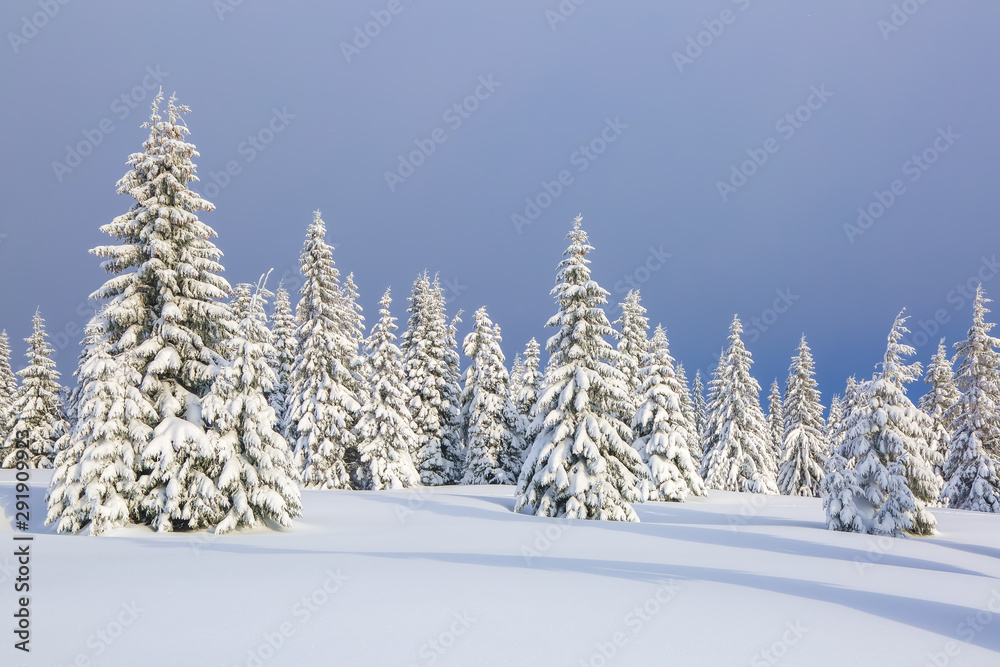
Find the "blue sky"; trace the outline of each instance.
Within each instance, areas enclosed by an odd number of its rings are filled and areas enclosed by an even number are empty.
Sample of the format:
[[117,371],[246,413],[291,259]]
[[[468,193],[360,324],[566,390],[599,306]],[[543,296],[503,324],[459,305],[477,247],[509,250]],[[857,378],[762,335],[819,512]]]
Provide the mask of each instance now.
[[370,325],[381,292],[391,284],[401,325],[410,282],[421,269],[441,272],[453,310],[465,309],[463,336],[480,304],[502,328],[509,359],[533,335],[545,343],[554,275],[573,216],[581,212],[593,245],[593,276],[619,301],[629,280],[640,285],[652,324],[662,322],[689,375],[711,369],[734,312],[742,316],[760,384],[783,378],[802,332],[812,345],[825,402],[850,373],[867,377],[879,360],[895,313],[907,306],[920,361],[928,361],[941,334],[955,342],[967,329],[972,310],[962,291],[982,280],[988,293],[1000,296],[997,226],[998,93],[990,75],[1000,59],[1000,5],[982,0],[966,3],[865,0],[627,2],[532,0],[433,2],[429,0],[264,3],[257,0],[155,3],[10,0],[0,8],[0,87],[3,91],[0,178],[0,324],[13,336],[17,367],[35,306],[46,316],[64,374],[73,370],[91,293],[104,277],[89,248],[107,241],[97,228],[128,209],[132,200],[114,193],[128,155],[140,149],[153,88],[161,85],[194,110],[186,118],[200,152],[198,188],[218,209],[202,218],[217,230],[230,283],[252,280],[268,268],[292,277],[312,210],[323,210],[340,270],[355,272]]

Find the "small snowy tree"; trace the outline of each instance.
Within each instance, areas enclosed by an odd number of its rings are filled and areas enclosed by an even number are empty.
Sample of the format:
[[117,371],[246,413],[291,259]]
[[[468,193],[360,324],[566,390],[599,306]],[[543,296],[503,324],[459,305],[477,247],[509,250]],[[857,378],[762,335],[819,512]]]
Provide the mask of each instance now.
[[648,466],[650,478],[641,482],[642,490],[648,500],[683,501],[689,494],[706,495],[705,488],[689,450],[693,425],[683,409],[682,394],[684,390],[675,372],[673,359],[670,355],[667,337],[662,327],[656,326],[644,363],[640,371],[642,400],[632,424],[634,437],[633,446]]
[[[921,398],[918,406],[931,420],[931,447],[943,455],[947,454],[952,432],[953,413],[952,408],[959,402],[961,395],[955,384],[952,363],[948,357],[944,339],[942,338],[926,374],[925,382],[931,386],[930,391]],[[939,474],[943,474],[943,464],[935,469]]]
[[605,338],[615,333],[603,309],[608,293],[591,278],[586,255],[592,250],[578,215],[569,234],[570,243],[559,266],[556,286],[552,291],[560,310],[546,324],[558,329],[546,344],[551,359],[535,409],[538,432],[527,456],[517,486],[515,511],[542,516],[608,520],[639,521],[630,503],[643,500],[636,484],[646,476],[645,467],[630,443],[632,430],[617,418],[628,409],[629,389],[626,378],[609,360],[615,360],[616,352]]
[[707,423],[707,406],[705,398],[705,390],[700,373],[697,369],[692,389],[693,422],[697,436],[698,446],[698,463],[701,464],[704,441],[705,428]]
[[361,466],[359,477],[364,488],[376,490],[406,488],[420,485],[420,477],[410,454],[416,449],[417,437],[413,429],[413,422],[408,406],[408,390],[405,383],[401,351],[395,344],[395,318],[390,314],[391,297],[388,288],[380,301],[380,319],[373,327],[368,344],[372,366],[371,391],[356,427]]
[[295,319],[291,309],[289,292],[280,286],[276,293],[274,310],[271,317],[271,330],[275,352],[274,365],[275,383],[274,388],[269,394],[269,401],[276,414],[276,429],[283,437],[287,435],[287,419],[290,401],[291,383],[297,355],[297,339],[295,335]]
[[299,292],[301,296],[296,312],[296,334],[298,355],[292,375],[288,425],[289,437],[294,441],[295,459],[306,488],[346,489],[352,486],[348,462],[351,457],[350,449],[356,446],[354,430],[361,408],[357,395],[360,381],[354,367],[358,353],[357,342],[339,282],[339,272],[334,265],[331,246],[326,243],[326,226],[317,210],[309,227],[300,260],[304,283]]
[[1000,339],[989,334],[995,324],[985,322],[988,300],[979,286],[974,303],[973,322],[966,339],[956,345],[958,357],[961,359],[956,379],[961,392],[958,401],[950,411],[953,432],[944,468],[948,483],[942,494],[953,508],[1000,513],[1000,392]]
[[618,341],[617,348],[618,353],[617,362],[618,368],[626,378],[630,391],[630,396],[627,411],[619,417],[626,423],[630,423],[640,402],[641,384],[639,372],[643,366],[649,346],[648,333],[649,326],[645,308],[641,304],[639,290],[631,290],[627,294],[624,302],[618,304],[622,311],[621,317],[613,323],[618,326],[615,335]]
[[48,493],[48,515],[46,523],[56,523],[58,532],[77,532],[89,524],[91,534],[98,535],[129,523],[138,494],[136,472],[138,468],[135,443],[146,443],[152,431],[148,424],[157,420],[156,412],[139,388],[138,372],[121,358],[112,355],[108,324],[100,313],[87,325],[84,349],[78,375],[80,386],[77,423],[70,436],[68,446],[57,455],[54,475]]
[[408,308],[410,315],[403,339],[405,382],[410,393],[410,410],[415,422],[416,448],[413,454],[423,484],[433,486],[455,483],[460,480],[464,469],[465,457],[461,433],[462,428],[458,366],[459,362],[453,328],[447,325],[444,294],[437,277],[432,283],[425,271],[415,281]]
[[827,453],[828,455],[836,446],[836,440],[835,436],[840,432],[844,415],[843,400],[839,394],[834,394],[832,398],[827,417],[824,432],[827,440],[830,446]]
[[[900,342],[908,330],[905,326],[905,318],[901,312],[891,330],[881,370],[872,380],[858,385],[844,420],[844,430],[837,454],[854,467],[822,488],[828,494],[841,479],[853,489],[853,496],[842,490],[843,505],[838,514],[855,518],[848,520],[831,518],[828,505],[828,524],[832,528],[838,526],[863,527],[865,532],[895,536],[908,532],[927,536],[935,531],[936,521],[924,505],[929,494],[941,489],[928,456],[929,419],[905,396],[904,384],[918,377],[919,364],[904,365],[901,358],[913,354],[913,348]],[[850,506],[852,496],[855,506]]]
[[7,436],[6,425],[10,415],[14,399],[17,392],[17,380],[11,366],[11,350],[7,333],[4,329],[0,334],[0,443],[4,442]]
[[533,418],[531,411],[535,404],[541,386],[542,376],[540,369],[540,349],[536,338],[531,338],[526,345],[523,363],[524,367],[522,377],[520,381],[521,388],[515,398],[519,412],[526,418]]
[[689,424],[687,444],[690,456],[695,465],[695,470],[700,472],[702,454],[700,437],[696,428],[696,414],[695,407],[684,369],[683,364],[678,362],[675,366],[675,373],[680,393],[681,409]]
[[769,433],[771,438],[770,443],[772,455],[776,461],[780,461],[783,449],[783,443],[784,415],[782,401],[782,397],[776,377],[772,383],[769,396],[768,427]]
[[772,455],[770,434],[759,401],[760,386],[750,373],[752,360],[741,339],[742,327],[737,316],[730,326],[729,344],[712,381],[712,400],[710,404],[701,474],[708,487],[721,490],[777,494],[776,476],[776,462]]
[[779,491],[784,495],[819,496],[821,483],[825,475],[824,466],[829,443],[825,433],[820,396],[814,376],[814,366],[812,354],[803,335],[800,343],[797,356],[793,358],[786,385],[782,431],[783,453],[778,478]]
[[513,484],[517,481],[524,449],[522,419],[511,401],[504,356],[500,347],[499,329],[490,320],[483,306],[475,312],[474,323],[475,328],[464,340],[464,353],[471,360],[463,377],[464,387],[461,398],[464,433],[467,455],[462,484]]
[[28,366],[18,372],[22,380],[22,385],[17,391],[12,404],[6,427],[7,436],[0,451],[0,468],[14,468],[21,460],[30,468],[51,468],[57,451],[57,444],[67,431],[69,426],[65,421],[61,399],[63,390],[58,381],[60,376],[51,357],[53,349],[49,346],[43,320],[37,310],[33,319],[33,334],[25,340],[28,344],[27,356],[29,360]]
[[515,357],[512,363],[509,376],[510,380],[509,385],[511,400],[516,402],[516,397],[518,396],[523,385],[524,363],[519,354],[515,354]]
[[252,293],[248,285],[239,291],[235,312],[236,328],[227,345],[229,363],[222,366],[214,379],[210,393],[203,401],[204,413],[219,469],[215,477],[215,486],[225,498],[226,511],[214,531],[220,535],[240,527],[252,528],[265,519],[285,527],[290,526],[292,518],[301,515],[301,500],[291,453],[285,440],[275,429],[277,422],[275,411],[266,398],[277,382],[269,359],[277,358],[264,309],[267,293],[263,277]]

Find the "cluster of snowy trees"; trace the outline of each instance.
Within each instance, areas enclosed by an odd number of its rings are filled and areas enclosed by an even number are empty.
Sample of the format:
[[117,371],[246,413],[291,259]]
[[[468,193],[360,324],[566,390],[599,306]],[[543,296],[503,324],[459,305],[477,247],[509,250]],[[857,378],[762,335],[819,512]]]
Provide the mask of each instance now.
[[130,171],[118,182],[118,191],[135,199],[129,210],[101,228],[117,242],[93,249],[110,277],[92,296],[100,306],[87,326],[73,391],[62,389],[40,315],[36,313],[20,384],[11,369],[9,340],[0,333],[0,465],[55,468],[48,494],[48,521],[61,531],[99,533],[134,522],[164,531],[210,527],[219,533],[257,525],[288,526],[302,511],[300,489],[389,489],[462,483],[516,485],[515,511],[543,516],[636,521],[635,501],[680,501],[715,490],[822,497],[832,529],[893,535],[934,532],[930,504],[1000,513],[1000,340],[991,336],[983,292],[976,294],[973,328],[957,348],[958,374],[942,343],[926,375],[931,391],[915,406],[904,387],[918,377],[920,366],[902,361],[915,351],[903,343],[906,317],[896,317],[882,365],[870,381],[849,379],[843,397],[835,397],[825,421],[811,353],[804,336],[792,360],[783,394],[775,379],[766,416],[738,317],[706,390],[698,371],[690,387],[683,366],[673,358],[663,326],[651,329],[638,291],[629,291],[613,324],[605,312],[608,294],[591,276],[588,236],[576,218],[551,293],[557,305],[543,369],[539,342],[531,339],[507,370],[500,329],[481,307],[461,348],[468,364],[462,371],[457,339],[460,312],[448,320],[442,286],[425,271],[417,277],[408,300],[406,328],[399,337],[389,289],[381,299],[378,319],[367,334],[353,273],[341,280],[319,211],[309,225],[299,262],[303,281],[295,308],[286,289],[267,290],[267,277],[232,288],[224,278],[214,231],[197,217],[214,207],[191,190],[197,153],[181,117],[188,109],[168,99],[165,119],[155,99],[144,150],[129,157]]

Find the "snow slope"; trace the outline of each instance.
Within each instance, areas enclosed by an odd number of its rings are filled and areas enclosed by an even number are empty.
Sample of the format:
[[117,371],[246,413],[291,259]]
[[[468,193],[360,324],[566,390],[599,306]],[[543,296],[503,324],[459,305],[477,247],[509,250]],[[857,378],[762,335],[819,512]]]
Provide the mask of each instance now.
[[[511,487],[445,487],[403,491],[304,491],[305,516],[286,534],[264,530],[216,537],[204,533],[159,535],[140,527],[121,528],[102,537],[60,536],[36,525],[32,559],[33,650],[28,660],[7,641],[0,653],[4,665],[423,665],[837,665],[998,665],[1000,657],[1000,516],[935,509],[942,533],[932,538],[891,540],[825,531],[819,500],[718,492],[684,504],[650,503],[636,507],[643,523],[564,522],[512,514]],[[0,615],[13,625],[12,471],[1,471]],[[42,518],[45,473],[35,472],[34,517]]]

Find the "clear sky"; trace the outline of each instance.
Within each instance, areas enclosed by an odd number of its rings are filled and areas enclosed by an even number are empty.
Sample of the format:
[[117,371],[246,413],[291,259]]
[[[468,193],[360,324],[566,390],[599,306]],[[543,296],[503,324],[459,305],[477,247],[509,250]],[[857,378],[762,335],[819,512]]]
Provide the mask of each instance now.
[[[128,209],[132,199],[114,194],[128,154],[140,150],[153,89],[161,85],[193,109],[186,120],[200,152],[198,190],[218,207],[202,218],[217,230],[230,283],[253,280],[267,268],[292,278],[312,210],[323,210],[341,272],[355,272],[369,324],[383,289],[393,286],[395,315],[405,324],[405,296],[419,270],[440,271],[453,310],[465,309],[464,336],[473,311],[483,304],[502,329],[509,360],[532,335],[544,341],[554,305],[549,293],[573,216],[581,212],[593,245],[593,275],[619,301],[630,280],[640,286],[652,324],[662,322],[687,373],[710,370],[735,312],[743,318],[756,375],[766,391],[773,377],[783,378],[802,332],[813,347],[825,403],[851,373],[867,377],[880,359],[893,317],[904,305],[912,315],[919,360],[927,363],[941,334],[953,342],[967,330],[972,310],[963,290],[982,279],[987,292],[1000,297],[997,233],[999,4],[986,0],[959,3],[875,0],[768,2],[757,0],[676,1],[526,0],[283,2],[226,0],[191,2],[9,0],[0,7],[0,123],[0,325],[11,333],[18,368],[32,314],[39,305],[57,346],[60,370],[73,371],[91,294],[104,277],[89,248],[108,241],[97,228]],[[873,216],[858,223],[859,206]]]

